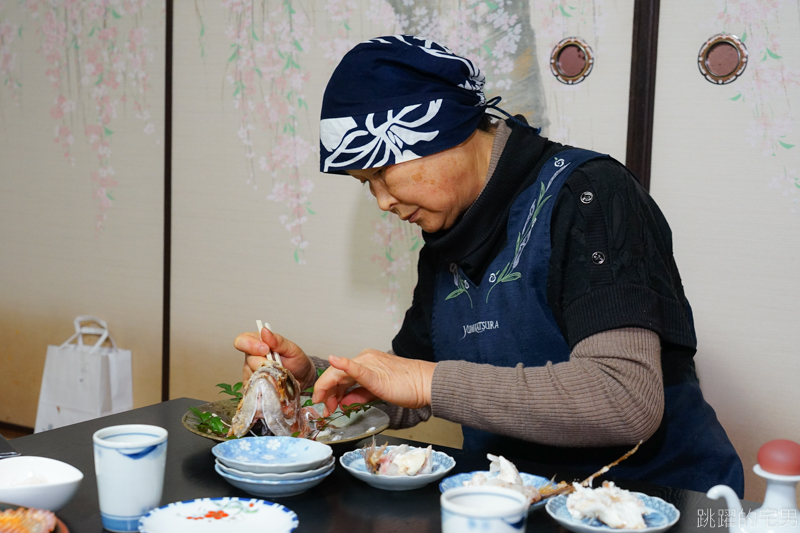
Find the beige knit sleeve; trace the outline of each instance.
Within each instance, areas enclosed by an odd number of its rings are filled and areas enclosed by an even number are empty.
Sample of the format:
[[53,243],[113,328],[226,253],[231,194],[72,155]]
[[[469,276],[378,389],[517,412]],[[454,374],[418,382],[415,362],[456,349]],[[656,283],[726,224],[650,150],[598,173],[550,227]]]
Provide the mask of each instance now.
[[437,364],[432,383],[432,415],[472,427],[548,445],[580,447],[635,444],[652,436],[660,424],[664,407],[663,386],[660,362],[660,339],[655,332],[639,328],[625,328],[599,333],[586,338],[575,346],[567,362],[536,367],[525,367],[521,364],[510,368],[456,361],[444,361]]

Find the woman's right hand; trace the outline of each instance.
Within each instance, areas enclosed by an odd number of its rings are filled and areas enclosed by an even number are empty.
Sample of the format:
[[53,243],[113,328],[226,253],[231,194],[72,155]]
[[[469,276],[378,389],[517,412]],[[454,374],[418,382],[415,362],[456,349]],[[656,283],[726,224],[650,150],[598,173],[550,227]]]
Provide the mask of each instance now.
[[314,364],[298,345],[287,339],[270,331],[266,328],[262,328],[261,332],[248,332],[238,335],[234,341],[234,347],[245,354],[245,362],[243,370],[243,382],[246,383],[250,376],[267,360],[266,356],[270,351],[278,353],[281,358],[283,366],[289,370],[299,382],[302,390],[312,386],[316,378],[316,372]]
[[[436,363],[412,359],[408,359],[376,350],[367,349],[352,359],[329,355],[330,367],[322,374],[315,384],[312,402],[326,404],[325,416],[334,411],[338,405],[369,401],[379,399],[406,408],[417,409],[431,404],[431,386]],[[349,390],[356,383],[361,387]]]

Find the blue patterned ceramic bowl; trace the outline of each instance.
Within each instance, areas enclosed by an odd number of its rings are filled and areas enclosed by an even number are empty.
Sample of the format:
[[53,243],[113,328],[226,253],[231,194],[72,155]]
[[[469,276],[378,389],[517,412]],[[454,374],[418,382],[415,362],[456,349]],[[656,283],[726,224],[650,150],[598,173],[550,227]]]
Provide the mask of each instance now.
[[547,512],[565,528],[576,533],[603,533],[616,532],[659,533],[672,527],[679,519],[680,513],[675,506],[657,497],[652,497],[642,493],[632,493],[642,500],[647,511],[644,517],[646,527],[642,529],[618,529],[612,528],[595,519],[588,519],[578,520],[571,517],[566,506],[568,496],[564,495],[557,496],[549,500],[546,506]]
[[[469,480],[476,474],[481,473],[490,478],[497,477],[498,473],[491,473],[488,471],[473,471],[473,472],[457,474],[446,478],[439,484],[440,491],[443,493],[448,490],[463,487],[465,482]],[[531,485],[538,488],[548,483],[548,479],[543,477],[521,472],[520,475],[524,485]],[[529,512],[541,508],[546,504],[547,500],[540,500],[529,507]]]
[[275,498],[292,496],[300,494],[317,485],[333,472],[335,468],[335,463],[326,471],[319,475],[304,479],[296,480],[272,481],[260,481],[233,476],[222,471],[219,465],[215,465],[216,472],[220,475],[230,484],[252,495],[267,498]]
[[332,456],[331,446],[311,440],[289,437],[268,436],[270,437],[250,437],[223,442],[213,447],[212,452],[220,462],[229,467],[239,470],[254,473],[282,473],[312,470],[319,467]]
[[[415,490],[440,479],[453,469],[456,463],[454,459],[445,453],[434,450],[432,454],[433,464],[432,473],[413,476],[389,476],[374,474],[368,472],[361,450],[354,450],[346,453],[339,458],[340,463],[350,474],[374,487],[385,490],[396,491]],[[388,446],[384,453],[385,454],[397,446]]]
[[310,470],[296,472],[280,473],[254,473],[240,470],[229,467],[222,463],[218,459],[214,462],[222,471],[233,476],[258,481],[280,481],[306,479],[323,473],[330,469],[335,462],[334,457],[330,457],[320,467]]

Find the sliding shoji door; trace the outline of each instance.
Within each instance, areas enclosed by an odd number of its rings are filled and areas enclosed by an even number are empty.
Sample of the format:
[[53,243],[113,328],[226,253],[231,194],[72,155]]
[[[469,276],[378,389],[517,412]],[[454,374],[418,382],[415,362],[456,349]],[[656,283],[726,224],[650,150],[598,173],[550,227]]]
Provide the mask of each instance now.
[[0,241],[0,421],[33,428],[47,344],[61,344],[74,332],[73,320],[77,315],[92,314],[106,321],[117,345],[133,352],[134,404],[140,407],[160,400],[163,219],[164,44],[164,1],[114,3],[106,8],[86,2],[33,1],[0,3]]
[[[743,0],[698,3],[687,0],[662,2],[658,61],[651,191],[672,224],[676,257],[695,316],[699,346],[696,359],[703,390],[727,430],[746,467],[746,499],[761,500],[764,484],[750,471],[761,443],[777,438],[800,439],[796,408],[800,403],[800,359],[797,352],[800,345],[800,278],[797,273],[800,257],[800,138],[797,126],[800,113],[800,7],[795,1],[762,2]],[[713,44],[709,61],[697,64],[701,48],[718,33],[733,34],[728,43]],[[738,39],[748,55],[743,73],[736,69]],[[707,78],[700,67],[712,73]]]

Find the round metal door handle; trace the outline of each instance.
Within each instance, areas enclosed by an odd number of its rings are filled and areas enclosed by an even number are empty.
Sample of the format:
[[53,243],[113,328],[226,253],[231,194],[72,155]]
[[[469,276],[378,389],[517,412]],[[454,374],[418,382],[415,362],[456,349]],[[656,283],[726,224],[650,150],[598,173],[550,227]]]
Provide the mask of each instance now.
[[558,43],[551,53],[550,62],[551,71],[556,78],[561,82],[565,84],[572,85],[582,82],[591,72],[594,64],[594,55],[592,49],[584,40],[577,37],[569,37]]
[[698,56],[698,67],[701,73],[709,82],[719,85],[727,84],[736,80],[745,71],[748,61],[748,53],[744,44],[736,35],[721,33],[710,37],[701,47]]

